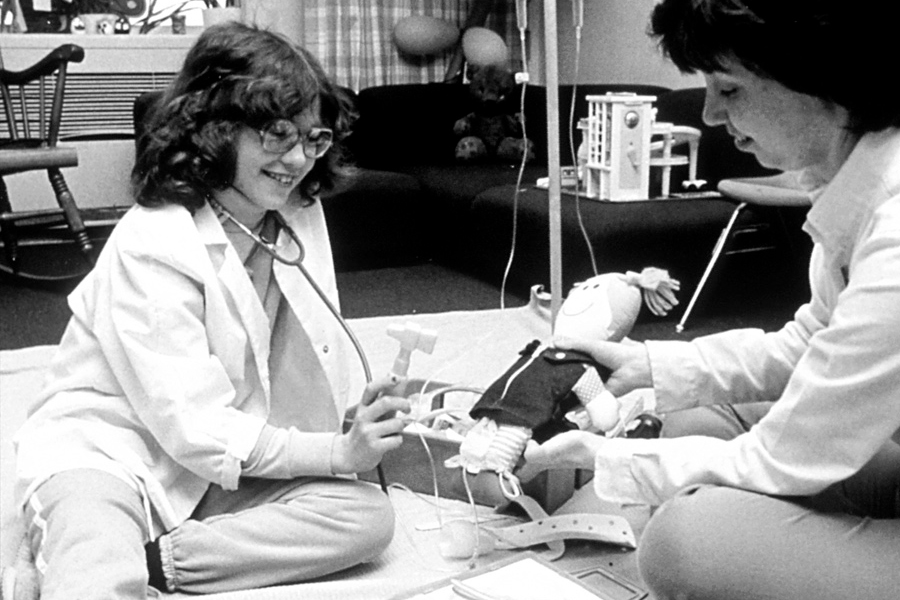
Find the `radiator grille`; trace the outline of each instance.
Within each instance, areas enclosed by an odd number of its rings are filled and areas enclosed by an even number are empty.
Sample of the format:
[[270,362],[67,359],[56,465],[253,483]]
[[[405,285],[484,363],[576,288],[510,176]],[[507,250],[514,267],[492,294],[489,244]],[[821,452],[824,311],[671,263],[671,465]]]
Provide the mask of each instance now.
[[174,73],[94,73],[86,74],[74,73],[68,75],[61,134],[62,137],[100,133],[125,133],[133,135],[133,110],[134,100],[144,92],[163,88],[174,78]]
[[[138,73],[68,73],[60,135],[60,139],[87,138],[94,136],[133,136],[133,107],[135,99],[144,92],[163,88],[174,78],[174,73],[168,72]],[[40,92],[36,85],[25,90],[25,96],[32,129],[38,131]],[[52,82],[49,78],[45,83],[47,96],[52,97]],[[7,133],[4,126],[2,136]],[[17,105],[18,97],[12,104]]]

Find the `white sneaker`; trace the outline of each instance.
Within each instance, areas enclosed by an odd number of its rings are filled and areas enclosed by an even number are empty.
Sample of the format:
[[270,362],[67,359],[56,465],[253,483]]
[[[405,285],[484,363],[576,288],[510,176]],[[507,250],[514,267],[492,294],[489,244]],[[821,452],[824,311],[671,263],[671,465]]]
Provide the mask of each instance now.
[[19,547],[13,564],[6,567],[0,577],[0,599],[5,600],[39,600],[40,596],[39,577],[27,538],[24,536]]

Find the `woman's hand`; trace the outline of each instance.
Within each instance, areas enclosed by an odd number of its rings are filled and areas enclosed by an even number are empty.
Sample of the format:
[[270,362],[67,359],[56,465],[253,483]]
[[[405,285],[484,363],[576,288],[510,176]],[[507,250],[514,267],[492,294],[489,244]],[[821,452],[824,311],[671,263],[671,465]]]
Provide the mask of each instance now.
[[522,482],[526,482],[547,469],[583,469],[594,470],[595,455],[601,450],[606,440],[604,436],[584,431],[573,431],[562,432],[539,445],[532,440],[527,443],[524,453],[525,464],[515,473]]
[[397,413],[408,413],[410,409],[408,399],[390,395],[391,391],[397,388],[398,384],[396,378],[386,377],[368,384],[357,407],[351,429],[345,433],[336,435],[332,446],[331,463],[332,474],[347,474],[367,471],[377,466],[385,452],[400,446],[402,442],[401,433],[407,422]]
[[594,341],[572,338],[556,338],[553,346],[562,349],[580,351],[588,354],[597,362],[611,369],[612,373],[605,385],[609,392],[618,397],[636,389],[652,387],[653,383],[649,357],[646,347],[643,343],[635,342],[626,338],[622,342]]

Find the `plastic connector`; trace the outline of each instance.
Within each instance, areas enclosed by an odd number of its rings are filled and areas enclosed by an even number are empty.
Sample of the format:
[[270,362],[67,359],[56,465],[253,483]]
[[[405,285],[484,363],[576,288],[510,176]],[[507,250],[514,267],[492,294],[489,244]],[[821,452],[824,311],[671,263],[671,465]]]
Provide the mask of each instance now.
[[394,377],[398,379],[407,377],[412,351],[419,350],[429,354],[433,352],[437,337],[437,331],[424,329],[416,323],[408,322],[404,325],[390,325],[387,331],[388,335],[400,341],[400,348],[390,373]]

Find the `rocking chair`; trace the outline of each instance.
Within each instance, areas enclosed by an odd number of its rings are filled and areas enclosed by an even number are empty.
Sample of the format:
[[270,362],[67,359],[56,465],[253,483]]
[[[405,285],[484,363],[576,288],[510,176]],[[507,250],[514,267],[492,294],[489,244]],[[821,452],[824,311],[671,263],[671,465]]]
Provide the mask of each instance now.
[[[88,235],[80,212],[62,174],[61,168],[78,166],[78,157],[75,148],[58,146],[68,63],[81,62],[84,57],[84,50],[77,45],[66,44],[58,47],[34,65],[19,71],[6,70],[0,61],[0,91],[9,132],[0,132],[0,237],[3,247],[0,257],[0,271],[16,278],[35,281],[60,281],[82,276],[94,263],[93,245]],[[3,177],[34,170],[45,170],[60,208],[25,210],[14,210]],[[48,268],[46,258],[24,250],[30,246],[22,241],[27,238],[74,241],[80,251],[55,258],[55,264]]]

